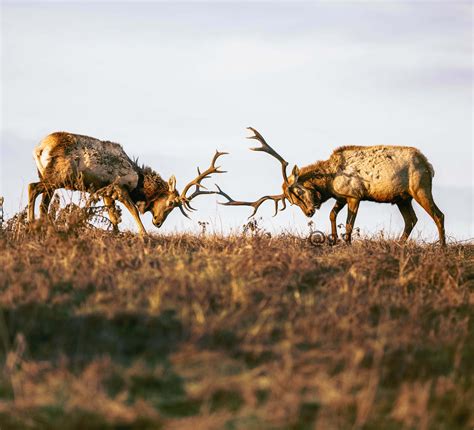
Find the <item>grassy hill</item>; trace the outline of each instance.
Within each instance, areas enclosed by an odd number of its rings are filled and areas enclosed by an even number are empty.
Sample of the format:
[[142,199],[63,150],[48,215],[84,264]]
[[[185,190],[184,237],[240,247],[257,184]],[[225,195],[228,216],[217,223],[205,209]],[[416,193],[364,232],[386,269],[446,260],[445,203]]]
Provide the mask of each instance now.
[[167,429],[400,429],[458,429],[474,427],[474,245],[450,245],[448,249],[411,243],[402,247],[394,241],[359,239],[352,245],[314,246],[306,238],[284,235],[274,237],[257,231],[223,237],[210,234],[153,236],[143,239],[131,233],[115,234],[73,223],[27,226],[18,217],[0,229],[0,423],[2,429],[162,428]]

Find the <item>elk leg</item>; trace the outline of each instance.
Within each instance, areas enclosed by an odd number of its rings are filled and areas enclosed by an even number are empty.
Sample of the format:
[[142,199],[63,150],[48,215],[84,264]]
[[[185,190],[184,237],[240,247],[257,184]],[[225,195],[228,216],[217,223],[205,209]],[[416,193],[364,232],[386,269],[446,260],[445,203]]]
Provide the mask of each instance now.
[[414,198],[433,219],[437,227],[439,235],[439,239],[442,246],[446,246],[444,223],[444,215],[434,202],[431,192],[431,190],[427,191],[420,189],[415,192]]
[[400,238],[400,241],[405,242],[408,238],[418,220],[412,206],[411,197],[410,199],[399,202],[397,205],[403,217],[405,224],[404,232]]
[[118,200],[126,207],[133,217],[138,226],[141,235],[147,235],[146,231],[140,218],[138,210],[134,203],[131,199],[128,192],[123,187],[118,187]]
[[103,197],[104,202],[107,208],[110,220],[113,226],[113,230],[114,232],[118,232],[119,231],[118,226],[119,222],[119,218],[117,216],[114,200],[110,197]]
[[351,236],[354,224],[357,214],[360,201],[358,199],[350,198],[352,199],[347,199],[348,209],[347,219],[346,224],[346,232],[344,238],[347,244],[351,244]]
[[36,198],[37,198],[39,194],[43,193],[45,191],[44,186],[42,182],[37,182],[35,183],[30,183],[28,186],[28,221],[30,222],[34,221],[35,217],[35,206]]
[[339,212],[343,209],[347,202],[343,201],[336,201],[336,202],[330,213],[331,231],[332,235],[335,241],[337,238],[337,216]]
[[43,193],[41,202],[40,207],[40,217],[42,218],[46,216],[47,216],[48,212],[49,205],[53,196],[54,192],[54,190],[45,190]]

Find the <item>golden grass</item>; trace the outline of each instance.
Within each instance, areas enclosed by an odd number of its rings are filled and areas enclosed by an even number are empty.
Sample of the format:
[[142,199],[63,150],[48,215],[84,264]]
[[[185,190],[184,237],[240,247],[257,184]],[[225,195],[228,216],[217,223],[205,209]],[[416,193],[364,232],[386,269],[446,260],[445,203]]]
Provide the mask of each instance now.
[[411,243],[403,247],[390,240],[356,240],[352,246],[314,247],[306,239],[289,235],[274,237],[259,233],[252,235],[154,235],[144,240],[131,233],[116,234],[87,228],[60,229],[44,224],[28,228],[18,221],[0,231],[0,339],[1,343],[0,428],[44,428],[285,429],[431,429],[458,429],[474,427],[474,284],[473,245],[450,245],[448,249]]

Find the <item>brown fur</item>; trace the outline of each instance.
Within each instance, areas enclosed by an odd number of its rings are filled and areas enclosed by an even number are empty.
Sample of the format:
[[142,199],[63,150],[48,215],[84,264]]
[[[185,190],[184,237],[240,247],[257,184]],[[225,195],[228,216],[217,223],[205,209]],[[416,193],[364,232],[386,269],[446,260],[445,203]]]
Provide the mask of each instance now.
[[[34,202],[38,194],[44,193],[40,208],[42,215],[46,212],[52,195],[56,189],[63,188],[82,191],[93,192],[104,189],[111,195],[114,194],[130,210],[142,233],[144,229],[138,215],[137,206],[143,211],[147,210],[154,201],[160,198],[166,198],[168,194],[168,184],[162,179],[160,175],[147,166],[139,166],[136,162],[131,160],[120,145],[114,142],[98,140],[92,137],[64,132],[55,132],[45,137],[35,149],[33,154],[37,164],[40,182],[29,185],[29,216],[30,220],[34,219]],[[109,206],[114,204],[109,196],[107,201]]]
[[[379,145],[381,146],[342,146],[333,151],[328,160],[318,161],[299,170],[297,179],[292,188],[300,186],[304,190],[310,190],[310,194],[302,194],[299,199],[295,199],[286,191],[287,197],[294,200],[308,216],[312,216],[315,208],[319,208],[320,204],[331,198],[336,199],[336,204],[331,213],[332,234],[337,236],[336,223],[337,213],[347,204],[349,205],[346,229],[348,242],[350,237],[360,201],[364,200],[385,203],[397,204],[405,221],[405,229],[401,239],[406,240],[417,220],[411,204],[413,198],[425,209],[435,222],[438,228],[441,243],[445,244],[444,223],[444,216],[435,203],[432,196],[432,179],[434,175],[434,169],[425,156],[417,149],[412,147]],[[284,190],[291,189],[286,186]]]
[[336,220],[338,212],[347,204],[348,208],[345,239],[349,242],[360,202],[364,200],[385,203],[397,204],[405,221],[405,229],[401,239],[406,240],[417,220],[411,204],[413,198],[428,212],[436,223],[441,244],[445,245],[444,216],[435,203],[432,196],[432,179],[434,175],[434,169],[423,154],[417,148],[398,146],[342,146],[333,151],[329,159],[311,164],[300,169],[295,164],[290,177],[286,171],[288,164],[266,141],[256,129],[248,127],[254,134],[248,138],[258,140],[262,146],[250,149],[265,152],[281,162],[284,182],[282,186],[283,194],[276,196],[265,196],[255,202],[239,202],[222,193],[229,201],[227,205],[245,205],[254,207],[254,213],[263,202],[269,199],[274,200],[278,212],[278,202],[283,201],[283,210],[285,199],[299,207],[307,217],[312,217],[321,204],[332,197],[337,201],[330,214],[332,237],[337,238]]
[[[176,179],[173,174],[167,182],[157,173],[148,166],[139,166],[136,160],[132,161],[119,144],[113,142],[100,140],[92,137],[64,132],[55,132],[45,137],[32,152],[37,165],[40,182],[29,184],[28,219],[33,222],[35,201],[39,194],[43,194],[40,206],[41,215],[46,216],[52,195],[56,189],[63,188],[94,193],[103,198],[115,230],[117,230],[118,218],[114,212],[114,200],[119,200],[130,212],[138,225],[141,235],[146,233],[138,213],[152,212],[154,226],[159,228],[174,208],[179,208],[182,214],[188,217],[183,208],[191,210],[190,201],[199,195],[216,193],[200,190],[202,180],[215,173],[225,173],[215,166],[216,159],[226,153],[216,151],[210,166],[184,187],[181,196],[176,189]],[[190,196],[186,193],[193,187],[197,188]]]
[[138,188],[140,193],[144,195],[146,201],[150,202],[163,195],[165,195],[168,190],[168,186],[166,181],[164,181],[160,175],[149,167],[145,166],[141,166],[138,171],[143,179],[139,184]]

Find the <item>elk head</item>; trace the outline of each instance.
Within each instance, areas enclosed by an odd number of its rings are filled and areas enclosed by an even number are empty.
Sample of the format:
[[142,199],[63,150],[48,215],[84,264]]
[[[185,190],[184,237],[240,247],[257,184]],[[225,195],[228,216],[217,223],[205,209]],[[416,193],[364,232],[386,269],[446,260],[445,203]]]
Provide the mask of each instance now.
[[[198,176],[186,185],[180,195],[176,188],[176,179],[174,175],[170,177],[167,184],[168,188],[165,193],[151,202],[146,210],[151,211],[153,218],[153,224],[158,228],[162,226],[167,217],[173,209],[177,207],[185,217],[189,218],[187,211],[195,210],[190,204],[191,200],[200,195],[209,194],[217,194],[217,191],[202,191],[201,188],[206,189],[200,182],[215,173],[226,173],[215,166],[216,160],[221,156],[228,153],[216,151],[209,168],[201,173],[198,166]],[[192,194],[187,195],[188,192],[194,185],[195,189]]]
[[175,207],[179,207],[183,212],[183,214],[187,216],[185,212],[183,211],[182,206],[178,192],[176,190],[176,179],[173,174],[167,182],[167,187],[166,191],[157,198],[151,201],[149,205],[147,210],[151,211],[153,218],[153,224],[159,228],[164,222],[169,214]]
[[[316,201],[316,195],[310,190],[303,186],[299,179],[299,168],[295,165],[290,176],[288,178],[286,170],[288,162],[281,157],[275,150],[268,145],[260,133],[252,127],[247,127],[255,134],[246,138],[258,140],[262,146],[253,148],[250,150],[265,152],[279,160],[282,166],[282,172],[283,180],[282,189],[283,193],[278,195],[271,195],[265,196],[254,202],[235,201],[231,198],[218,187],[218,194],[222,195],[229,201],[221,204],[229,206],[252,206],[254,210],[250,217],[256,214],[257,210],[264,201],[269,200],[273,200],[275,204],[275,216],[279,210],[284,210],[286,206],[285,198],[292,204],[298,205],[306,216],[311,217],[314,215],[316,209],[320,207],[320,202]],[[282,209],[279,208],[279,202],[282,202]]]
[[314,193],[299,182],[299,168],[295,165],[289,178],[288,181],[283,183],[282,188],[286,199],[292,204],[298,205],[306,216],[311,217],[314,215],[316,209],[320,208],[320,202],[316,201]]

